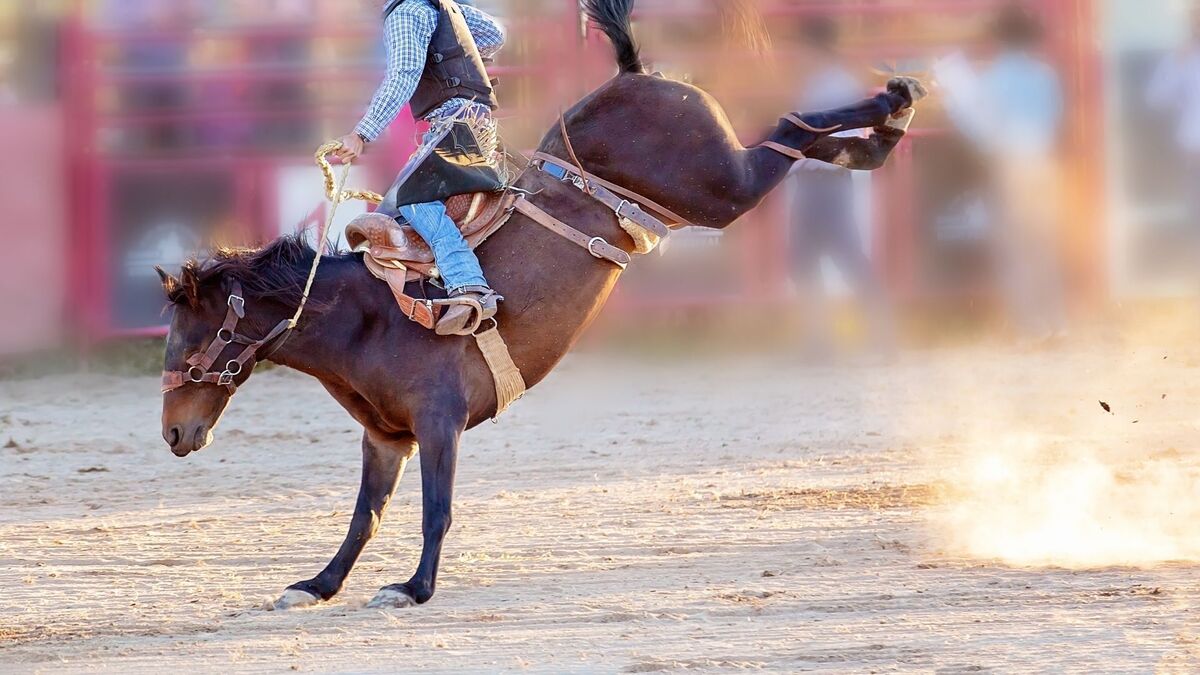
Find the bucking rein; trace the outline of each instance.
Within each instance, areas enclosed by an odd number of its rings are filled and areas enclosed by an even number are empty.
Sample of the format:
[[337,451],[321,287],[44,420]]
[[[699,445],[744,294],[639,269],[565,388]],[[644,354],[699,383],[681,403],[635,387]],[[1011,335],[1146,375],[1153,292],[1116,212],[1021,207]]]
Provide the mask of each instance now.
[[[342,148],[341,142],[333,141],[320,146],[313,157],[323,176],[326,196],[331,202],[329,213],[319,233],[316,253],[295,314],[276,325],[263,339],[253,340],[236,332],[237,323],[245,316],[245,301],[239,284],[235,282],[228,300],[229,309],[222,327],[207,348],[188,359],[189,370],[164,372],[162,384],[163,394],[190,383],[226,386],[233,394],[237,388],[233,380],[260,349],[274,342],[273,352],[277,350],[297,326],[305,310],[338,208],[343,202],[357,200],[379,205],[385,197],[372,191],[345,189],[353,163],[345,162],[338,178],[326,157]],[[664,207],[633,192],[588,174],[576,156],[566,129],[565,119],[560,116],[560,130],[571,162],[540,152],[534,154],[528,168],[536,168],[580,190],[613,211],[621,227],[634,241],[636,254],[649,254],[675,228],[689,225],[687,221]],[[497,395],[496,419],[526,393],[526,384],[499,332],[499,322],[493,318],[491,327],[481,331],[479,320],[472,334],[493,376]],[[528,201],[522,192],[508,209],[508,213],[519,212],[545,228],[583,248],[595,258],[608,261],[623,271],[631,261],[630,254],[599,237],[591,237],[553,217]],[[417,300],[392,287],[398,303],[407,317],[427,328],[432,328],[438,309],[462,301],[458,300]],[[246,345],[245,349],[219,373],[211,368],[227,346],[234,343]],[[393,261],[388,271],[398,275],[401,290],[407,269]],[[644,203],[656,216],[642,209]],[[392,285],[393,279],[383,279]]]

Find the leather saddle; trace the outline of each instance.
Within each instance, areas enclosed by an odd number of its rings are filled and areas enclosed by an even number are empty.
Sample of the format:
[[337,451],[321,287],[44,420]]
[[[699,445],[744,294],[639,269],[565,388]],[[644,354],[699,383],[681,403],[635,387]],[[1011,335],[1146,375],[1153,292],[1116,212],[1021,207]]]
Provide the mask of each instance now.
[[[381,213],[368,213],[356,218],[346,229],[347,242],[353,251],[363,253],[366,264],[376,276],[383,279],[403,269],[406,282],[426,278],[438,278],[433,252],[413,228]],[[475,249],[505,224],[511,215],[518,193],[502,191],[460,195],[446,199],[447,213],[455,221],[471,249]]]

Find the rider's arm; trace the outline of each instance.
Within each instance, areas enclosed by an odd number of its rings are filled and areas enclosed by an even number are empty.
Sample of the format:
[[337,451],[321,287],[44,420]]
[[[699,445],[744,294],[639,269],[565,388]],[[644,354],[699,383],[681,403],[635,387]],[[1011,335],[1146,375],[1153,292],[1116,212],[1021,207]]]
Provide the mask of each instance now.
[[387,64],[386,76],[376,93],[365,115],[354,130],[367,141],[375,141],[395,119],[400,111],[409,101],[415,92],[424,69],[428,48],[437,24],[437,12],[430,5],[409,2],[402,5],[387,18],[384,29]]
[[490,58],[500,51],[505,42],[506,35],[503,26],[492,16],[472,6],[460,4],[468,27],[479,51],[483,58]]

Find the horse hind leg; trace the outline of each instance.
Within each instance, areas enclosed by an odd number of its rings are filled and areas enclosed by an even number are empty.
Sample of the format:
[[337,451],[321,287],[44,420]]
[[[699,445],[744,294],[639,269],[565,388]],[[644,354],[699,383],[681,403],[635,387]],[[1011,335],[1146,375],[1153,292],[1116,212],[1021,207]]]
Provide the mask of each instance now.
[[452,515],[451,510],[459,440],[466,426],[466,409],[464,403],[460,414],[451,414],[444,410],[427,416],[413,426],[418,438],[422,480],[423,514],[422,522],[423,548],[417,570],[408,582],[383,587],[368,604],[367,608],[392,608],[409,607],[427,602],[434,594],[443,543],[451,524]]
[[911,97],[898,91],[889,91],[852,105],[832,110],[792,114],[785,117],[767,140],[806,154],[811,146],[830,134],[858,129],[884,126],[891,116],[911,105]]
[[368,432],[363,433],[363,466],[361,483],[354,514],[345,540],[331,562],[316,577],[290,586],[274,604],[272,609],[290,609],[312,605],[331,598],[339,592],[365,546],[375,535],[408,461],[417,451],[416,439],[410,435],[390,436]]

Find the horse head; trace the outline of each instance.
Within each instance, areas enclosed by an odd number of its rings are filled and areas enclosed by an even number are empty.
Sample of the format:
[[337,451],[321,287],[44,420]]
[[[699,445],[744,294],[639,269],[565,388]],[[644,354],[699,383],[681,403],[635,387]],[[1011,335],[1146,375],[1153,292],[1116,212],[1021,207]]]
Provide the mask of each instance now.
[[172,314],[164,359],[162,433],[173,453],[182,458],[211,444],[214,431],[235,392],[248,380],[256,364],[272,350],[277,349],[289,330],[289,303],[297,303],[305,258],[311,260],[312,250],[297,238],[286,237],[261,250],[222,250],[209,263],[188,262],[177,277],[157,268]]
[[[197,359],[205,354],[215,339],[230,337],[223,330],[232,291],[226,280],[205,274],[196,263],[187,263],[178,278],[157,267],[164,290],[173,312],[168,335],[164,360],[164,398],[162,418],[163,437],[175,455],[184,457],[211,444],[213,432],[233,395],[228,387],[201,381],[208,369],[200,367]],[[217,356],[215,363],[229,364],[239,346],[230,342]],[[236,387],[249,377],[249,368],[232,377]],[[172,388],[170,382],[174,373],[182,373],[174,379],[183,386]]]

